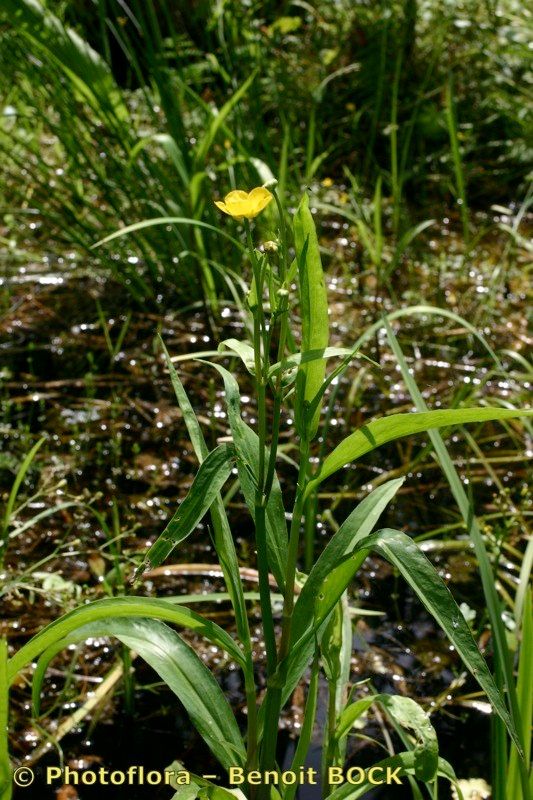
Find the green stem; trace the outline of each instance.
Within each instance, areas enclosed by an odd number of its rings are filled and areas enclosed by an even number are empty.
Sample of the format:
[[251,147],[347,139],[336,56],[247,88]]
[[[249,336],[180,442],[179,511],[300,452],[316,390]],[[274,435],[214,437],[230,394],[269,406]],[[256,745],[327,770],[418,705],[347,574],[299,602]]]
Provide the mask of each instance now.
[[[332,680],[328,685],[328,708],[327,731],[327,752],[325,764],[326,764],[326,776],[327,774],[327,768],[338,765],[335,756],[336,740],[335,735],[337,719],[336,694],[336,684]],[[331,787],[328,780],[324,788],[324,796],[327,797],[331,792]]]
[[0,637],[0,800],[10,800],[12,793],[12,773],[9,755],[8,726],[8,716],[9,702],[7,669],[8,651],[7,639]]
[[265,720],[260,765],[261,771],[274,769],[283,689],[286,680],[287,662],[286,658],[289,651],[294,603],[294,591],[300,528],[303,514],[306,483],[309,455],[309,444],[308,440],[302,440],[300,450],[301,457],[298,478],[297,490],[290,529],[286,576],[281,640],[278,655],[278,670],[269,682],[265,704]]
[[253,770],[257,768],[258,750],[257,702],[255,681],[254,679],[252,654],[250,650],[247,654],[247,662],[244,675],[247,704],[247,770]]
[[245,220],[248,247],[250,252],[257,297],[257,306],[253,313],[254,323],[254,340],[255,374],[258,411],[259,462],[255,501],[255,521],[260,600],[267,658],[267,676],[272,675],[276,668],[276,642],[270,597],[269,574],[266,528],[266,506],[269,498],[265,491],[266,405],[266,384],[265,375],[268,371],[268,356],[264,348],[265,324],[262,300],[263,292],[263,275],[255,254],[249,221]]

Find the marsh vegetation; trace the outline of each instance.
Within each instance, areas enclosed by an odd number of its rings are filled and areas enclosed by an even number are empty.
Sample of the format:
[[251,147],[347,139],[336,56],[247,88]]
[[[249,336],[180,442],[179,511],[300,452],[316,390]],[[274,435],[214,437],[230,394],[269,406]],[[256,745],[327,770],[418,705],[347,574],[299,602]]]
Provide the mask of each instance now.
[[[299,798],[408,797],[531,800],[531,510],[528,476],[531,446],[528,298],[531,103],[528,52],[531,16],[520,2],[286,2],[182,2],[0,0],[1,337],[0,574],[0,797],[86,797],[229,798],[227,772],[232,765],[261,770],[316,768],[322,785],[299,787]],[[125,769],[136,763],[160,771],[177,761],[193,773],[193,786],[44,786],[45,766]],[[381,762],[401,769],[402,787],[328,786],[327,766],[370,766]],[[12,787],[11,770],[30,765],[37,775],[31,788]],[[239,786],[250,798],[278,797],[269,787]],[[294,800],[295,786],[282,788],[283,800]]]

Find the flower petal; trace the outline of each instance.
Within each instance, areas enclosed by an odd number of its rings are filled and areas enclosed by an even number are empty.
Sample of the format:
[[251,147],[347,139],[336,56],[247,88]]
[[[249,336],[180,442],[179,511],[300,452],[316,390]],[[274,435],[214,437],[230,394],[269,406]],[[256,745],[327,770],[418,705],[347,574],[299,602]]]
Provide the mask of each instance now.
[[227,214],[231,213],[227,208],[224,202],[222,201],[214,201],[216,206],[222,211]]
[[224,201],[228,204],[238,201],[248,200],[248,193],[242,190],[234,190],[225,195]]

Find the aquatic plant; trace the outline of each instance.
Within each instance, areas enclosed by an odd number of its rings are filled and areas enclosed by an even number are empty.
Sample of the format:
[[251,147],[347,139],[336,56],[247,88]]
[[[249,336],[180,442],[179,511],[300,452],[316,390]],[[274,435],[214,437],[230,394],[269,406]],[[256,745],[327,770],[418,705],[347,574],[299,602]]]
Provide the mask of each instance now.
[[[411,698],[373,693],[358,697],[350,691],[350,658],[352,643],[349,588],[368,555],[374,552],[391,563],[439,624],[465,666],[480,685],[513,745],[511,785],[521,800],[529,800],[529,737],[507,681],[502,685],[500,667],[494,678],[479,650],[466,619],[439,574],[410,536],[388,527],[373,532],[381,515],[404,482],[404,478],[391,479],[371,491],[350,513],[305,574],[298,571],[303,525],[312,532],[317,490],[325,480],[386,443],[427,431],[434,438],[439,428],[531,416],[521,409],[485,406],[430,410],[422,409],[413,386],[409,386],[419,410],[413,413],[392,413],[367,421],[316,462],[313,456],[326,391],[354,360],[368,359],[362,349],[368,330],[350,347],[329,347],[328,303],[317,235],[307,195],[303,196],[292,221],[293,259],[286,212],[273,184],[239,195],[230,215],[244,220],[252,278],[247,300],[253,331],[251,342],[226,339],[218,349],[236,355],[253,378],[257,402],[257,425],[254,431],[242,418],[240,390],[235,374],[216,362],[200,361],[205,368],[215,370],[223,384],[231,438],[209,451],[201,427],[166,348],[162,345],[171,380],[199,465],[189,492],[138,567],[136,577],[161,564],[193,532],[204,515],[210,512],[215,548],[235,617],[236,639],[216,623],[179,602],[134,596],[115,597],[83,605],[49,624],[9,658],[4,643],[0,650],[0,766],[3,783],[0,797],[7,800],[11,792],[10,768],[6,735],[7,687],[36,660],[33,682],[34,713],[38,717],[42,684],[49,662],[64,648],[93,636],[113,636],[147,661],[182,702],[192,723],[230,779],[234,771],[279,774],[277,745],[281,711],[294,689],[309,675],[305,718],[291,768],[296,774],[304,765],[316,717],[319,675],[324,675],[328,688],[328,715],[323,741],[322,783],[325,795],[337,800],[361,797],[372,785],[366,772],[356,787],[347,782],[335,787],[330,769],[342,770],[350,730],[371,705],[377,705],[398,730],[405,749],[380,761],[375,767],[393,770],[412,784],[415,797],[419,781],[436,797],[439,777],[452,782],[459,797],[462,792],[451,765],[439,756],[437,737],[427,714]],[[243,496],[254,524],[262,626],[266,655],[266,690],[260,699],[256,680],[254,650],[235,543],[220,493],[235,467]],[[196,632],[225,652],[242,670],[247,700],[246,732],[241,733],[232,710],[217,681],[193,649],[167,623]],[[298,474],[295,497],[289,507],[276,474],[282,409],[294,412],[298,442]],[[279,236],[277,246],[257,250],[250,221],[270,199],[273,195],[278,211]],[[294,797],[295,785],[271,785],[248,778],[239,786],[249,798]],[[234,797],[227,790],[199,776],[192,776],[196,793]],[[283,604],[279,635],[276,630],[271,585],[273,577]],[[293,282],[297,281],[301,322],[299,331],[291,310]],[[518,694],[527,701],[526,659],[521,655]],[[523,603],[526,655],[531,645],[531,630],[526,616],[530,607],[527,591]],[[396,342],[386,320],[378,320],[371,329],[386,326],[393,348]],[[396,348],[397,358],[406,378],[400,351]],[[186,790],[176,786],[176,799]],[[433,446],[442,460],[437,438]]]

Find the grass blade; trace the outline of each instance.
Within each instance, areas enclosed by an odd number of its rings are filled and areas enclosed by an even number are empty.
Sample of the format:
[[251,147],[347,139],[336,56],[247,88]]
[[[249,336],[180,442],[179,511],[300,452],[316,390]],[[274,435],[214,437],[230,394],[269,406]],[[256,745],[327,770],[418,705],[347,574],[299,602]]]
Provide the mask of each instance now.
[[[452,493],[462,515],[467,531],[473,542],[493,635],[495,640],[495,655],[497,662],[497,673],[501,674],[509,701],[509,705],[515,729],[521,732],[522,728],[520,710],[517,699],[510,654],[502,618],[502,610],[495,583],[491,564],[480,528],[475,517],[468,497],[443,440],[438,431],[432,430],[429,434],[438,459],[449,483]],[[420,411],[424,411],[427,407],[414,378],[411,374],[400,347],[388,322],[386,322],[387,336],[396,357],[409,392],[416,406]],[[521,776],[524,799],[527,800],[526,777],[522,769]]]
[[191,488],[164,530],[148,551],[142,563],[136,573],[137,576],[149,569],[159,566],[168,556],[179,543],[189,536],[212,505],[230,474],[234,457],[234,448],[227,444],[222,444],[213,450],[201,464],[192,484]]

